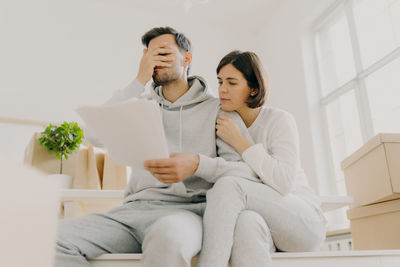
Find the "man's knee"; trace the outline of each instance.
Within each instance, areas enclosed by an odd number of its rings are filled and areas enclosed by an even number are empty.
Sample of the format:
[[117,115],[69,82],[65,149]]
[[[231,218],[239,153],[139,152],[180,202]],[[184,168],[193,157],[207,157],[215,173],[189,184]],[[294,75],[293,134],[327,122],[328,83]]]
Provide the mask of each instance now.
[[[57,229],[56,248],[56,266],[63,265],[63,262],[69,261],[72,259],[78,259],[79,257],[83,257],[81,253],[81,249],[79,248],[76,235],[80,236],[74,228],[76,221],[75,219],[65,219],[58,221]],[[84,262],[85,262],[85,259],[79,259]]]
[[76,234],[78,234],[75,228],[75,226],[77,223],[75,218],[73,219],[66,219],[58,221],[57,228],[57,240],[58,242],[62,242],[68,239],[70,239],[74,238]]
[[172,253],[182,253],[182,248],[190,254],[200,251],[202,239],[202,221],[201,217],[191,212],[185,211],[179,211],[173,214],[165,216],[157,220],[150,228],[146,234],[142,246],[144,252],[146,249],[154,250],[158,249]]

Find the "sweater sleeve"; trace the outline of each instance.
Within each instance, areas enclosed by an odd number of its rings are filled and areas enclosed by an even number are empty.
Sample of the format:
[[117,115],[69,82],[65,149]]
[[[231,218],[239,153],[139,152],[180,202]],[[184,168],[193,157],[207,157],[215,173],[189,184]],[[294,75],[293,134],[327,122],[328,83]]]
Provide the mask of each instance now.
[[128,100],[132,98],[139,98],[144,91],[145,91],[145,87],[138,81],[135,79],[123,89],[117,91],[113,94],[111,98],[107,100],[104,104],[106,105],[111,104],[115,104]]
[[[241,156],[237,153],[233,147],[224,142],[221,138],[217,137],[216,141],[217,151],[217,157],[214,158],[199,154],[200,158],[199,165],[194,175],[195,175],[211,183],[215,183],[220,177],[225,176],[233,176],[245,178],[250,180],[254,180],[259,181],[259,180],[255,172],[243,161]],[[233,119],[233,120],[239,127],[242,133],[250,142],[254,143],[251,137],[248,132],[246,127],[239,115],[235,112],[223,112]]]
[[[287,195],[291,190],[296,178],[296,170],[298,169],[299,161],[299,145],[297,128],[294,118],[288,113],[283,113],[283,115],[279,116],[274,122],[264,144],[255,144],[243,152],[242,156],[244,160],[258,176],[262,182],[270,186],[283,195]],[[270,147],[266,151],[267,141]]]

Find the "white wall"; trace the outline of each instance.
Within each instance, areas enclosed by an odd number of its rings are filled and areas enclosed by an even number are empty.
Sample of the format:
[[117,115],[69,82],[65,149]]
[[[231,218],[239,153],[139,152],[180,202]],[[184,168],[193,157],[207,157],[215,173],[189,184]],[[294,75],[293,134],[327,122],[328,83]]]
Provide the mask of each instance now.
[[282,108],[292,113],[296,120],[300,136],[300,144],[302,165],[309,177],[311,185],[321,193],[327,193],[326,191],[320,192],[322,185],[317,184],[319,179],[324,179],[325,171],[318,169],[318,164],[323,164],[318,158],[314,150],[316,143],[314,138],[315,127],[319,127],[311,120],[310,97],[310,91],[305,76],[305,64],[303,52],[303,44],[311,25],[324,10],[332,4],[333,0],[304,0],[298,1],[290,0],[284,2],[275,13],[275,15],[268,20],[268,24],[259,34],[257,38],[258,48],[259,54],[265,64],[266,69],[268,70],[271,83],[271,89],[268,104]]
[[186,33],[192,40],[194,47],[193,73],[204,75],[212,86],[216,86],[215,69],[218,61],[227,51],[240,46],[242,42],[247,42],[249,31],[244,27],[231,27],[230,22],[235,20],[225,21],[214,9],[210,14],[201,12],[208,6],[195,6],[187,13],[181,1],[85,0],[52,1],[48,0],[16,0],[0,2],[0,29],[1,33],[0,52],[0,72],[2,76],[0,83],[1,94],[0,103],[0,116],[6,116],[49,121],[70,120],[79,119],[73,110],[76,106],[84,104],[99,104],[106,100],[114,90],[122,88],[136,76],[142,49],[140,38],[147,30],[154,26],[170,25]]

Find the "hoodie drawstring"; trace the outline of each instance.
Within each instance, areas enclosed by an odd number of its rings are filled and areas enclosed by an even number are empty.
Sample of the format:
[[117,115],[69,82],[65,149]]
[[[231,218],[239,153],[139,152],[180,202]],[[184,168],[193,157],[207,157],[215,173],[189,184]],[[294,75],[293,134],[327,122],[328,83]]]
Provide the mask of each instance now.
[[[182,146],[182,136],[183,128],[182,130],[183,125],[182,118],[182,114],[183,106],[180,106],[179,121],[179,151],[181,152],[183,151]],[[164,101],[160,101],[161,107],[161,119],[163,122],[163,113]]]
[[180,107],[179,123],[179,147],[181,154],[182,152],[182,125],[183,127],[182,118],[182,112],[183,106]]
[[161,120],[163,123],[163,105],[164,107],[163,102],[165,101],[160,101],[161,105]]

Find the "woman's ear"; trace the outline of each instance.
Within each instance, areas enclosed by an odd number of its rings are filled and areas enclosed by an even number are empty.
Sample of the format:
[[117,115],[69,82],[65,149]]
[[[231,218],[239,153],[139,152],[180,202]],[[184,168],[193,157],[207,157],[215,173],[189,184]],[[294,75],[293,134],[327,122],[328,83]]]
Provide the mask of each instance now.
[[257,95],[258,91],[258,89],[256,88],[251,88],[250,95],[253,96]]

